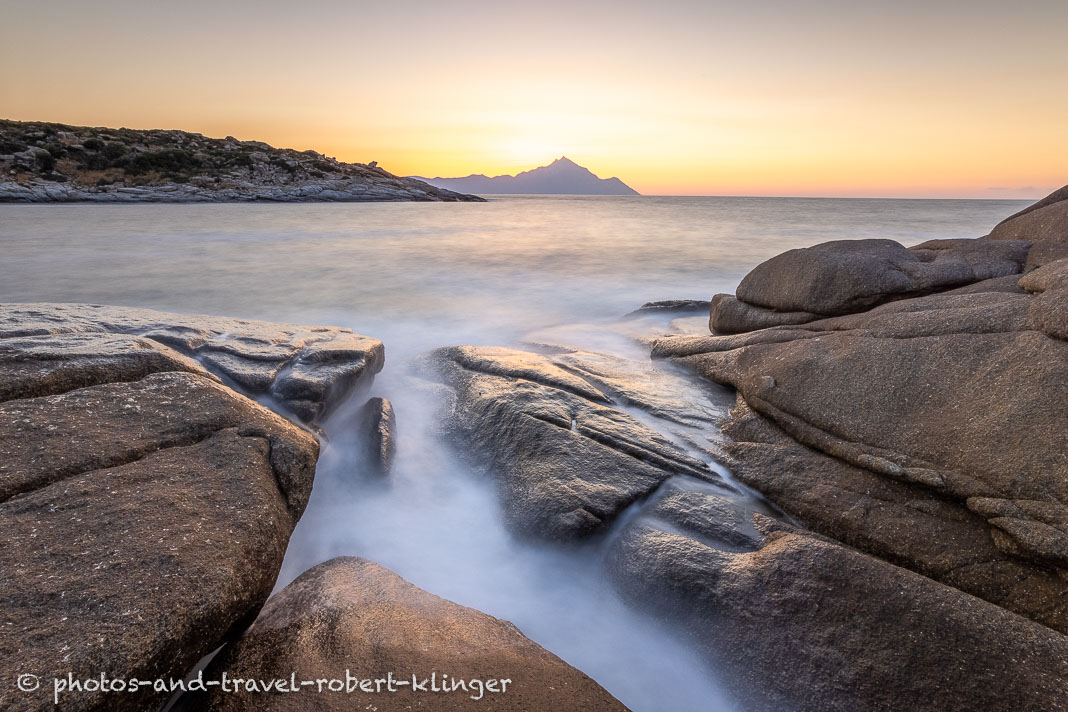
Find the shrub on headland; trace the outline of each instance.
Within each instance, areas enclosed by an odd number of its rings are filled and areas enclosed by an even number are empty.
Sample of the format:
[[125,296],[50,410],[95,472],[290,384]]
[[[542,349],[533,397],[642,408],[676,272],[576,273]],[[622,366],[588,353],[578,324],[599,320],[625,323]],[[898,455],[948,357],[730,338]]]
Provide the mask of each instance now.
[[177,173],[193,170],[200,167],[201,163],[193,154],[183,149],[175,149],[170,148],[154,151],[146,151],[129,158],[125,163],[125,170],[132,175],[138,175],[154,171]]

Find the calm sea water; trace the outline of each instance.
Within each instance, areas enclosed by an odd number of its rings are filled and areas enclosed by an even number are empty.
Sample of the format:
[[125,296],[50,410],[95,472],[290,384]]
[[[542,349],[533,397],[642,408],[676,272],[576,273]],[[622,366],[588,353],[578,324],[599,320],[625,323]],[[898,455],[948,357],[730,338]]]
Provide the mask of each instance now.
[[516,542],[504,528],[491,486],[473,476],[434,435],[432,404],[404,368],[412,356],[437,346],[461,344],[518,345],[528,332],[582,323],[562,330],[575,346],[643,359],[644,350],[611,330],[613,321],[647,301],[674,298],[704,299],[733,289],[749,268],[783,250],[832,239],[893,238],[909,246],[928,239],[980,236],[1026,201],[883,200],[525,196],[498,198],[483,204],[388,204],[33,206],[0,205],[0,301],[59,301],[99,303],[350,327],[385,341],[388,360],[371,393],[392,398],[399,417],[399,451],[389,485],[376,486],[361,478],[358,437],[344,427],[344,411],[326,425],[327,434],[310,506],[293,536],[278,583],[283,585],[310,566],[337,555],[359,555],[377,561],[432,592],[516,623],[527,635],[592,676],[636,712],[731,710],[716,681],[669,630],[619,602],[601,574],[602,549],[592,546],[564,551]]
[[776,199],[772,198],[516,197],[479,204],[388,203],[380,204],[217,205],[0,205],[0,300],[93,302],[290,321],[340,323],[376,336],[400,332],[423,343],[499,340],[539,326],[578,319],[606,318],[622,314],[651,299],[706,298],[733,287],[752,266],[782,250],[832,239],[886,237],[910,244],[934,238],[979,236],[1026,203],[1013,201]]

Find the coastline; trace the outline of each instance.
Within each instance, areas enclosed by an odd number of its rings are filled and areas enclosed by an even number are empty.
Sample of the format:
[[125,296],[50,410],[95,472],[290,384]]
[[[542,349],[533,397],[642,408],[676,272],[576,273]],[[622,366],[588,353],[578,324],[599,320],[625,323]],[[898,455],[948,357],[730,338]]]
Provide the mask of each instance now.
[[[600,672],[590,680],[507,627],[482,619],[473,642],[458,632],[426,639],[450,620],[476,620],[479,611],[451,607],[365,561],[334,559],[302,575],[306,565],[283,575],[283,557],[342,512],[329,507],[351,497],[371,508],[416,497],[409,469],[421,418],[469,467],[460,476],[486,480],[515,540],[551,553],[582,545],[599,556],[585,559],[640,614],[664,622],[745,709],[961,709],[981,695],[985,709],[1050,709],[1068,703],[1063,571],[1063,454],[1066,262],[1063,199],[1020,211],[985,238],[937,240],[906,247],[890,240],[839,241],[789,251],[755,266],[733,295],[665,302],[606,324],[543,329],[508,347],[462,346],[429,351],[404,371],[370,382],[383,365],[382,342],[345,329],[53,304],[5,305],[0,354],[19,390],[6,393],[2,406],[17,493],[0,504],[9,531],[48,531],[53,559],[40,559],[18,541],[0,575],[22,589],[6,609],[56,624],[40,639],[38,673],[48,675],[61,642],[93,639],[108,621],[69,615],[78,605],[49,597],[17,568],[29,564],[85,586],[120,607],[142,598],[140,632],[122,640],[124,675],[182,676],[205,651],[232,640],[206,673],[284,677],[297,670],[320,674],[346,660],[415,667],[490,639],[500,644],[488,658],[511,670],[533,661],[541,676],[492,699],[497,709],[542,709],[563,704],[533,691],[566,678],[592,709],[620,709]],[[151,533],[206,517],[225,529],[229,520],[198,495],[210,482],[217,502],[244,502],[251,483],[271,514],[258,537],[187,536],[175,565],[202,589],[174,589],[167,600],[128,586],[128,578],[166,554],[147,533],[142,547],[87,573],[55,562],[68,528],[50,526],[68,511],[93,511],[103,527],[116,516]],[[213,697],[211,709],[272,708],[272,696]],[[223,575],[215,540],[225,541],[255,564]],[[138,500],[141,493],[177,493],[173,522]],[[375,658],[384,650],[429,640],[427,656]],[[211,626],[190,618],[189,600],[214,601]],[[632,344],[629,356],[590,349],[607,336]],[[392,633],[360,653],[364,625]],[[166,661],[148,658],[145,647],[165,643],[180,652]],[[389,617],[408,606],[433,612],[426,621]],[[326,421],[323,459],[308,435]],[[419,586],[425,573],[386,566]],[[459,668],[464,680],[492,677],[481,669]],[[261,610],[273,581],[290,582]],[[330,700],[309,696],[306,709],[329,709]],[[371,546],[355,553],[375,560],[388,554]],[[86,673],[103,662],[91,655],[78,662]],[[314,469],[321,501],[308,503]],[[107,708],[114,700],[102,693],[88,707]],[[30,410],[40,432],[21,431]],[[304,646],[279,645],[273,629]],[[179,482],[175,467],[201,476]],[[47,441],[50,460],[32,455]],[[764,328],[786,314],[792,323]]]

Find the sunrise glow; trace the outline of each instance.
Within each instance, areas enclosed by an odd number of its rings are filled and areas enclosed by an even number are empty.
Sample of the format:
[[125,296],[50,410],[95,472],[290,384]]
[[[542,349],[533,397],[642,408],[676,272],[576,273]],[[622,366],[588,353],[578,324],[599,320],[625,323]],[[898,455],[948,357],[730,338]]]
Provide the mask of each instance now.
[[1060,185],[1068,158],[1068,95],[1062,90],[1068,66],[1063,44],[1068,8],[1064,3],[1026,3],[1032,10],[996,3],[910,3],[887,5],[777,2],[743,7],[737,3],[541,3],[524,7],[485,2],[409,3],[393,8],[361,3],[197,2],[161,6],[129,2],[6,3],[0,33],[0,113],[4,118],[140,128],[176,128],[318,151],[349,161],[376,161],[395,174],[435,176],[512,173],[567,155],[603,176],[618,176],[645,194],[1037,197]]

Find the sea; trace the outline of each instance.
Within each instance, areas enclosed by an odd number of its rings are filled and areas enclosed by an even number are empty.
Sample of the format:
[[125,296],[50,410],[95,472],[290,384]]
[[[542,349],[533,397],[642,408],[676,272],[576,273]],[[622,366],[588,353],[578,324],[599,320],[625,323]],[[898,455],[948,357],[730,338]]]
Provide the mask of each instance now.
[[[524,347],[551,339],[569,346],[636,360],[648,360],[648,351],[620,319],[650,300],[705,299],[731,291],[751,268],[784,250],[841,239],[888,238],[909,246],[931,239],[979,237],[1028,201],[710,197],[495,196],[483,203],[0,205],[0,302],[74,302],[145,307],[174,312],[233,316],[294,323],[347,326],[386,343],[386,366],[367,393],[391,398],[398,418],[397,459],[387,483],[370,481],[361,470],[357,438],[339,417],[328,422],[311,502],[290,543],[278,582],[279,588],[316,563],[344,554],[377,561],[427,591],[515,623],[526,635],[596,680],[635,712],[712,712],[735,709],[717,678],[668,624],[620,601],[603,573],[604,543],[565,548],[520,541],[510,534],[487,476],[474,474],[438,435],[433,408],[411,367],[419,355],[437,347],[466,344]],[[697,315],[685,327],[700,330],[707,316]],[[650,331],[668,325],[648,321]]]

